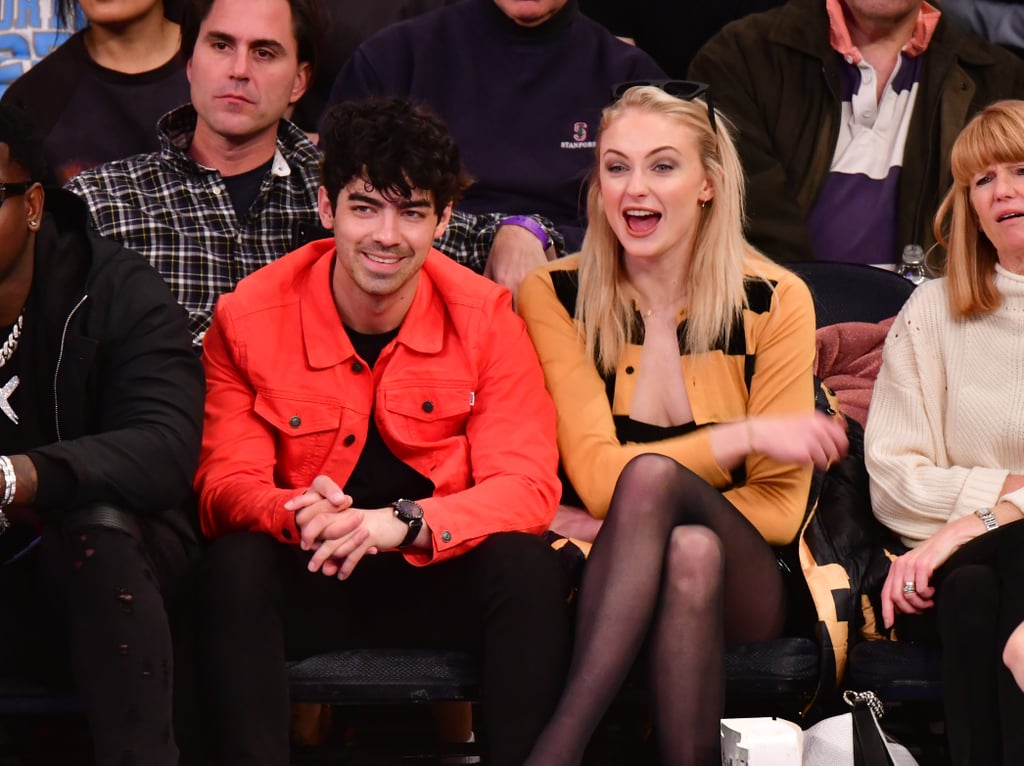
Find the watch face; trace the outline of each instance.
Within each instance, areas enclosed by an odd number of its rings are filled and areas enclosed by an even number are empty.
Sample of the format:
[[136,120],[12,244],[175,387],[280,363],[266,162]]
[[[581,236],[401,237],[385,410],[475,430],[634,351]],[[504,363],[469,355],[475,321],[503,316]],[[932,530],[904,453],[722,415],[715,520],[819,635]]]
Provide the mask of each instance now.
[[396,516],[407,523],[416,520],[422,519],[423,515],[423,509],[419,504],[411,500],[401,499],[394,503]]

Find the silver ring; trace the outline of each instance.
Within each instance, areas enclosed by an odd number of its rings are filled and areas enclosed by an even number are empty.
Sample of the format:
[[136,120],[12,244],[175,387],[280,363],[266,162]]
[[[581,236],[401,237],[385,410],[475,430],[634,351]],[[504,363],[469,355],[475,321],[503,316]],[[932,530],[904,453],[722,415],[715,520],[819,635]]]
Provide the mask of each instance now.
[[903,586],[903,593],[905,594],[916,593],[916,586],[914,581],[906,581]]

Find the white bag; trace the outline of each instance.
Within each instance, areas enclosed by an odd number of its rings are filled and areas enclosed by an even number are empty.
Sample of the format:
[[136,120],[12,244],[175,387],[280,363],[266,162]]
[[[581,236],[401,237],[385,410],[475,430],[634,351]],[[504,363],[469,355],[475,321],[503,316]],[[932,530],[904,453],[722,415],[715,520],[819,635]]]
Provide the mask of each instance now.
[[744,718],[722,719],[721,724],[722,750],[722,766],[801,766],[801,753],[804,733],[798,725],[783,719],[762,717],[758,718]]
[[[844,700],[852,708],[853,712],[827,718],[804,731],[803,766],[919,766],[917,761],[906,748],[895,742],[883,732],[878,722],[884,713],[884,708],[874,693],[845,691],[843,695]],[[855,748],[855,736],[859,741],[859,746]]]

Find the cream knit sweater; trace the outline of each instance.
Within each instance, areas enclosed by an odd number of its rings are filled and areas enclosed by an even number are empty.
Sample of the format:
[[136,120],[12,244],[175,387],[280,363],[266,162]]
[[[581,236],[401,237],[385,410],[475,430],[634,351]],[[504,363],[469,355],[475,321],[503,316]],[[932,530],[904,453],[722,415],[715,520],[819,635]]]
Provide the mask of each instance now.
[[[1000,489],[1008,473],[1024,474],[1024,277],[997,267],[995,284],[1004,297],[1004,304],[992,314],[959,321],[951,316],[945,278],[919,286],[901,311],[886,339],[882,365],[872,397],[865,437],[866,464],[870,475],[872,500],[875,516],[912,546],[935,534],[944,524],[1002,500]],[[1024,512],[1024,489],[1004,496]]]

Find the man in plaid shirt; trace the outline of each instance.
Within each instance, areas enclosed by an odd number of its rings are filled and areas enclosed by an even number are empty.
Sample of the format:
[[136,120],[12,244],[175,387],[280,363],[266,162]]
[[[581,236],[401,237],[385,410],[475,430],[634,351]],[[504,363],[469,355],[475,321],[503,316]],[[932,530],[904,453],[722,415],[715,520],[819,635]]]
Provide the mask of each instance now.
[[[200,347],[218,297],[234,288],[240,279],[309,240],[327,235],[317,217],[320,154],[312,142],[283,115],[305,93],[316,61],[320,23],[315,0],[293,0],[275,5],[284,22],[282,30],[267,27],[267,16],[236,0],[189,0],[182,19],[182,54],[187,59],[192,101],[163,116],[158,124],[161,151],[103,165],[77,175],[66,186],[86,201],[96,230],[149,257],[188,312],[195,345]],[[551,225],[539,218],[551,240],[545,241],[540,227],[518,218],[504,226],[502,214],[478,216],[458,214],[436,244],[447,255],[481,273],[486,270],[514,290],[527,265],[541,263],[563,244]],[[201,27],[216,3],[230,6],[229,23]],[[213,65],[193,66],[197,45],[214,51]]]

